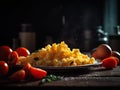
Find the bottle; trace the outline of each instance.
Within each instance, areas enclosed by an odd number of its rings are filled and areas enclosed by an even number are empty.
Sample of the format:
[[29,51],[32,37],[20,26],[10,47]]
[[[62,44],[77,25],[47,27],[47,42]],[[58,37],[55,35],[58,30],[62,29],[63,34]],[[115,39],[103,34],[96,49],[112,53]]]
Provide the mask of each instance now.
[[109,45],[111,46],[112,50],[117,51],[119,51],[120,53],[120,45],[119,47],[120,43],[120,26],[118,25],[114,27],[114,34],[110,35],[109,36]]
[[114,30],[116,35],[120,35],[120,26],[118,24],[115,28],[115,30]]
[[104,31],[103,30],[102,26],[98,26],[97,29],[98,36],[98,40],[99,44],[108,44],[109,40],[108,37],[108,33]]
[[21,31],[19,32],[20,46],[23,47],[27,48],[30,52],[33,52],[36,48],[36,33],[33,31],[32,26],[32,25],[27,23],[23,23],[22,25],[21,23]]

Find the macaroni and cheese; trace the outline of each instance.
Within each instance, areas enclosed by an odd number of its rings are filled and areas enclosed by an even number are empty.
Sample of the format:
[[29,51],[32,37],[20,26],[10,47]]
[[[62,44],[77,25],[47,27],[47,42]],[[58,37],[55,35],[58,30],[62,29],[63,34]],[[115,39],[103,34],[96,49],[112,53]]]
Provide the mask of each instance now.
[[54,43],[51,45],[49,44],[35,52],[31,53],[29,56],[25,57],[19,57],[19,63],[22,65],[24,65],[29,62],[31,65],[36,66],[75,66],[79,65],[92,64],[96,61],[95,60],[93,57],[89,57],[88,55],[81,53],[79,49],[75,49],[75,48],[71,50],[68,46],[63,40],[62,42],[58,43],[59,44]]

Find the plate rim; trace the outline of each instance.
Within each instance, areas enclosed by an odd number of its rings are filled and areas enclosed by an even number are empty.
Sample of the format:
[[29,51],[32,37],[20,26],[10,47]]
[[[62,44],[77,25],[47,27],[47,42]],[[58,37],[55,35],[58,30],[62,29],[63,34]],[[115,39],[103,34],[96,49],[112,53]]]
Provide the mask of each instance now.
[[[74,66],[33,66],[39,68],[46,70],[64,70],[77,69],[86,69],[92,67],[97,67],[102,65],[102,62],[97,60],[96,61],[94,64],[87,64]],[[15,68],[22,68],[24,66],[22,65],[16,65]]]
[[55,70],[60,69],[74,69],[85,68],[94,67],[101,66],[102,62],[96,62],[98,63],[90,64],[81,65],[73,66],[37,66],[35,67],[46,69],[57,69]]

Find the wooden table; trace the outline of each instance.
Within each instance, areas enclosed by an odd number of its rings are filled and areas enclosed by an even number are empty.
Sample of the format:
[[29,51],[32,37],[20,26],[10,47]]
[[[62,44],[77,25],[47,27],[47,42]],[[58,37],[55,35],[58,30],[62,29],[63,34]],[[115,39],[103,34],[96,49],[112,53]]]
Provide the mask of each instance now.
[[19,88],[21,87],[28,88],[36,88],[49,89],[51,88],[59,90],[67,88],[68,89],[70,88],[71,89],[73,88],[74,90],[78,88],[78,89],[82,88],[101,87],[120,87],[120,66],[116,67],[118,68],[109,69],[105,69],[104,67],[98,66],[100,67],[92,67],[86,70],[81,71],[77,71],[77,72],[73,70],[73,71],[65,73],[65,72],[56,73],[56,75],[60,75],[65,77],[61,80],[55,81],[48,83],[40,84],[41,80],[33,81],[31,81],[27,82],[29,81],[24,82],[12,83],[7,80],[1,80],[0,83],[0,87],[4,87],[2,88],[8,87],[6,88],[10,87],[15,88],[13,87],[17,88],[15,87]]

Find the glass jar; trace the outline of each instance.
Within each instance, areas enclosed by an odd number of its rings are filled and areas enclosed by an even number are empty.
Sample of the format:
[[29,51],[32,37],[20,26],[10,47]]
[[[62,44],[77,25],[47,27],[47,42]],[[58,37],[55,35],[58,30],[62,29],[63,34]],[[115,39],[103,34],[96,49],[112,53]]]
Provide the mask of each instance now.
[[26,24],[21,24],[21,31],[19,32],[20,46],[27,47],[25,48],[29,49],[30,52],[33,52],[35,50],[36,46],[36,34],[33,30],[31,24],[28,24],[24,23]]

